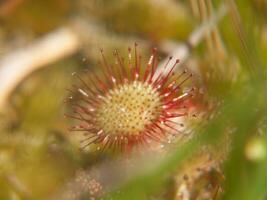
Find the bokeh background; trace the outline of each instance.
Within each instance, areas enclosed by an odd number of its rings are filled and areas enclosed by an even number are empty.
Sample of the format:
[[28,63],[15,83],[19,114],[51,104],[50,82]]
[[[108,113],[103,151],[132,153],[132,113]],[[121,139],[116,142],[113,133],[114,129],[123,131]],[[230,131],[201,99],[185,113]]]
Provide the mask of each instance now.
[[[267,200],[267,129],[266,108],[267,90],[266,84],[267,44],[267,0],[261,0],[136,0],[0,0],[0,196],[0,200],[79,199],[110,199],[197,200],[218,199]],[[125,57],[129,46],[133,47],[136,41],[143,58],[148,58],[152,47],[157,47],[161,60],[171,55],[182,60],[177,70],[185,68],[193,72],[192,84],[198,88],[196,116],[189,117],[186,140],[177,140],[164,149],[156,150],[159,158],[146,150],[129,161],[124,155],[100,154],[93,149],[81,150],[79,140],[81,135],[71,133],[68,129],[75,121],[64,117],[64,113],[69,112],[71,107],[63,101],[67,98],[67,90],[76,80],[72,75],[73,71],[85,76],[85,70],[91,74],[99,70],[98,61],[100,57],[99,49],[103,48],[108,59],[113,62],[112,52],[117,48]]]

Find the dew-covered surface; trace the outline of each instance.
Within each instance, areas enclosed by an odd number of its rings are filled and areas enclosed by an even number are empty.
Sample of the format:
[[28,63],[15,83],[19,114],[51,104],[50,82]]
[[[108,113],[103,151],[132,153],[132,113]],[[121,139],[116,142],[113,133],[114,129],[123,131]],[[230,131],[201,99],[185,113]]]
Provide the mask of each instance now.
[[96,117],[100,127],[103,127],[103,131],[112,134],[116,135],[117,134],[134,135],[138,134],[144,130],[156,120],[162,112],[160,96],[159,92],[154,89],[151,85],[139,82],[132,82],[134,83],[118,86],[111,90],[103,99],[103,103],[98,109]]

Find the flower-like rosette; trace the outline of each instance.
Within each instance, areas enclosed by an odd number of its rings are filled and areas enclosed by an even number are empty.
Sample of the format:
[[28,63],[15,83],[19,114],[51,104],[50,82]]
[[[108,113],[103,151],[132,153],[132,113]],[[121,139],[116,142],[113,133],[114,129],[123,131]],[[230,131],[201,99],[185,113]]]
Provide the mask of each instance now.
[[71,131],[81,131],[85,133],[86,137],[82,142],[84,147],[94,143],[98,145],[98,149],[104,150],[109,148],[122,150],[131,149],[135,146],[142,145],[149,145],[152,141],[163,142],[171,134],[181,134],[179,127],[184,126],[177,119],[188,115],[188,103],[193,96],[194,90],[193,88],[184,93],[182,86],[193,75],[185,70],[179,73],[174,72],[175,67],[180,62],[177,59],[171,67],[170,64],[173,58],[171,56],[162,68],[159,68],[157,50],[153,48],[152,53],[146,66],[142,68],[141,57],[137,51],[137,44],[135,44],[134,53],[129,47],[127,60],[121,58],[117,51],[114,51],[115,65],[110,65],[101,49],[102,58],[101,67],[101,74],[96,73],[86,74],[86,76],[80,76],[74,73],[79,81],[79,85],[74,85],[69,89],[70,95],[68,99],[73,109],[73,113],[66,115],[79,121],[78,125],[71,127]]

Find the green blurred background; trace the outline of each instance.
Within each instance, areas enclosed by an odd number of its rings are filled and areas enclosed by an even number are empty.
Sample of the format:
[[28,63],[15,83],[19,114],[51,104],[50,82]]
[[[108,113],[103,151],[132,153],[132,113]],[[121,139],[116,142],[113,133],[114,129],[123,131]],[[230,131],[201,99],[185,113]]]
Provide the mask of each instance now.
[[[189,0],[41,0],[0,0],[0,94],[0,169],[0,200],[79,199],[105,199],[206,200],[210,199],[259,200],[267,199],[267,126],[266,111],[267,87],[266,83],[267,45],[267,0]],[[67,130],[74,122],[63,115],[71,109],[64,102],[67,95],[66,89],[76,82],[71,73],[76,72],[83,74],[84,70],[91,72],[98,71],[99,49],[104,48],[109,60],[113,63],[112,52],[117,48],[125,57],[128,46],[132,46],[137,41],[143,57],[147,59],[152,47],[157,47],[162,59],[182,48],[184,44],[190,44],[181,68],[188,67],[194,74],[193,83],[200,90],[198,97],[200,108],[197,119],[191,119],[189,125],[190,133],[185,141],[177,141],[169,148],[160,151],[160,159],[153,160],[151,154],[144,153],[147,159],[139,161],[138,158],[132,160],[133,169],[124,166],[125,159],[123,155],[100,154],[91,149],[81,150],[79,140],[81,135],[71,133]],[[198,33],[202,36],[197,43],[192,43],[192,33]],[[217,16],[221,19],[215,22],[213,28],[204,25]],[[156,163],[146,171],[147,162]],[[131,174],[127,179],[121,176]],[[219,13],[223,7],[224,13]]]

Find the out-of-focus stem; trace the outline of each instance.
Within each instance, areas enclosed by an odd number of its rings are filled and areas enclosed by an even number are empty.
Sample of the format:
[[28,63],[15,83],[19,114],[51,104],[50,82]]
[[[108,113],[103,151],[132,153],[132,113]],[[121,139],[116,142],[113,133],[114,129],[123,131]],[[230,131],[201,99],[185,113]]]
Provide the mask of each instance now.
[[[204,22],[192,32],[187,41],[182,44],[178,45],[177,46],[173,51],[169,53],[172,57],[181,59],[180,60],[180,64],[182,63],[189,57],[191,49],[197,46],[200,42],[205,36],[207,32],[212,30],[217,24],[225,15],[227,13],[227,9],[225,5],[221,5],[218,11],[209,19]],[[162,61],[161,61],[159,69],[164,66],[167,61],[168,61],[168,58],[167,58]],[[175,59],[174,59],[169,63],[168,67],[171,68],[174,64],[175,63]],[[170,70],[171,69],[167,69],[166,71]]]
[[67,28],[61,28],[51,33],[36,41],[29,46],[17,50],[9,54],[5,57],[0,60],[0,111],[4,106],[5,102],[11,93],[22,80],[28,75],[34,71],[46,65],[54,62],[75,52],[80,47],[80,42],[77,35],[71,29]]

